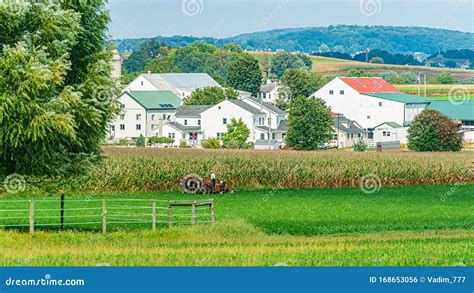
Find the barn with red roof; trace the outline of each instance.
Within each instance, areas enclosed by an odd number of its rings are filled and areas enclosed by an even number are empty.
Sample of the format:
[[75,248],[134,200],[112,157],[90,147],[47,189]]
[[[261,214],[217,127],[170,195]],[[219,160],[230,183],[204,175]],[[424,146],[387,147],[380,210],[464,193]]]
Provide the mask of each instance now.
[[397,123],[401,125],[406,125],[410,123],[412,119],[429,105],[431,100],[418,96],[404,94],[399,91],[392,85],[381,78],[373,77],[339,77],[334,79],[323,87],[312,96],[318,97],[323,99],[331,109],[332,112],[342,113],[346,118],[357,121],[363,127],[370,130],[383,123],[388,121]]

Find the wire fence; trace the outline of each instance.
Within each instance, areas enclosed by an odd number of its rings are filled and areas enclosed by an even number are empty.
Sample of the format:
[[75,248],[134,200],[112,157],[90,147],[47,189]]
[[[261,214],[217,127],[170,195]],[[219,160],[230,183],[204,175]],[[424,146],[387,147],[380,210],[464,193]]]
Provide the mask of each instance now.
[[64,196],[57,200],[0,200],[0,227],[7,229],[14,229],[29,230],[31,234],[37,229],[69,229],[100,230],[104,233],[111,229],[149,229],[156,230],[158,226],[162,226],[208,224],[214,224],[214,203],[213,199],[198,201],[170,200],[142,199],[76,199],[66,200]]

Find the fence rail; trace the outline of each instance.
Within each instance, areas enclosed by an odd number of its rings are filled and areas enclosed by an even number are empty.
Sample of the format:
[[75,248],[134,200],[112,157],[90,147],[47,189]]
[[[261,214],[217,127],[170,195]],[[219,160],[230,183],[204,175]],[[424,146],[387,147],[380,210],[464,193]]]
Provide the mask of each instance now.
[[27,229],[33,234],[36,228],[57,229],[73,228],[92,230],[100,230],[104,233],[113,228],[145,229],[150,228],[155,231],[158,225],[167,226],[179,225],[214,224],[214,203],[213,199],[201,201],[142,199],[72,199],[67,201],[63,195],[57,200],[0,200],[0,227],[12,229]]

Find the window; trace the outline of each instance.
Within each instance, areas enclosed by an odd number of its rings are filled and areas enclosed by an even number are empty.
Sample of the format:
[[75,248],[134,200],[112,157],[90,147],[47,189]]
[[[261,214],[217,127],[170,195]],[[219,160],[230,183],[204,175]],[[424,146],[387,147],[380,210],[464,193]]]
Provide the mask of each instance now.
[[270,127],[271,123],[271,118],[269,116],[268,120],[268,124]]
[[151,128],[152,130],[156,128],[156,125],[155,124],[151,124]]
[[220,141],[221,139],[222,141],[223,133],[217,133],[217,137]]
[[226,125],[227,123],[227,118],[223,118],[223,124]]
[[113,124],[111,127],[111,131],[115,131],[115,126]]
[[354,135],[352,134],[350,136],[352,140],[354,137]]
[[124,120],[125,119],[125,115],[123,114],[120,115],[120,120]]
[[272,139],[275,140],[276,138],[276,134],[274,133],[272,133]]
[[381,106],[382,108],[383,103],[381,102],[378,103],[380,108]]
[[141,86],[145,85],[144,84],[143,80],[142,82],[141,80]]
[[221,106],[219,106],[218,109],[221,110]]
[[124,109],[125,108],[125,104],[121,104],[120,107],[120,108]]
[[367,116],[367,119],[370,120],[371,118],[371,116]]
[[329,95],[334,95],[334,90],[330,90],[329,93]]
[[265,139],[265,134],[263,133],[260,134],[260,139],[263,140]]
[[345,91],[344,90],[340,90],[340,95],[344,95],[345,93]]
[[186,118],[184,121],[184,125],[187,126],[188,124],[188,120]]
[[173,138],[174,140],[175,136],[175,133],[168,133],[168,137],[171,138]]
[[141,130],[141,124],[136,124],[136,130]]
[[338,138],[338,134],[334,134],[333,136],[333,140],[337,140]]
[[140,121],[141,119],[141,114],[137,114],[136,116],[136,120]]
[[359,138],[361,138],[361,134],[359,132],[358,137]]
[[151,120],[154,121],[155,121],[155,114],[152,114],[151,116]]
[[125,130],[125,125],[124,124],[120,124],[120,130]]
[[197,122],[198,125],[201,126],[201,121],[200,118]]
[[383,136],[386,137],[390,137],[391,135],[390,131],[383,131]]

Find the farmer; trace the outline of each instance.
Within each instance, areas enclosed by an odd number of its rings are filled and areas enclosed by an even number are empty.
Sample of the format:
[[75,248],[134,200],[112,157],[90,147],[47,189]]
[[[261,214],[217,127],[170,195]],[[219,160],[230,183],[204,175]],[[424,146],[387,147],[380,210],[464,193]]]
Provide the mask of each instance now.
[[214,172],[212,171],[211,170],[210,177],[212,185],[212,187],[215,191],[216,187],[216,176]]

